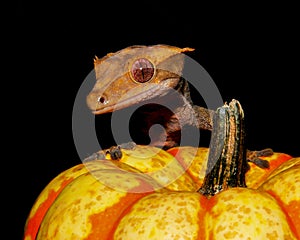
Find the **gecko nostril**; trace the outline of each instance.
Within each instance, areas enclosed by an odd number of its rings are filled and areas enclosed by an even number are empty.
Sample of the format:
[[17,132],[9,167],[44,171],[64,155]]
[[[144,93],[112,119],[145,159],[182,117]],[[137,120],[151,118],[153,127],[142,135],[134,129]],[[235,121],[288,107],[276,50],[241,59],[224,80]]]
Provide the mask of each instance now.
[[98,102],[102,104],[107,104],[108,102],[105,97],[102,96],[98,98]]

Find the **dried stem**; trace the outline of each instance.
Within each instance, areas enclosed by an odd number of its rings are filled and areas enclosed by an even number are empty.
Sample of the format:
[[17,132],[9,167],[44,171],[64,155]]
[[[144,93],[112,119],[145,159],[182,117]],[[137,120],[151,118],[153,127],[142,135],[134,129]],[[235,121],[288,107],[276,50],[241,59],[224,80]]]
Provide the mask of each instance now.
[[240,104],[237,100],[232,100],[230,103],[218,108],[213,120],[213,127],[210,145],[210,149],[205,179],[203,184],[199,190],[199,192],[206,196],[212,196],[223,190],[234,187],[246,187],[245,178],[245,174],[249,167],[246,157],[246,148],[244,145],[245,136],[244,115],[243,110]]

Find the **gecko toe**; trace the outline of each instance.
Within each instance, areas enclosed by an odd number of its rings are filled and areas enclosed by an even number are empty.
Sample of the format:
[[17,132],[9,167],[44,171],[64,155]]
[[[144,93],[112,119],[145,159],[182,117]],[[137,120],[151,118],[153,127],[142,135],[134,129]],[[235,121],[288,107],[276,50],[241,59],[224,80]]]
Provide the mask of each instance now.
[[273,151],[271,148],[267,148],[257,151],[249,151],[248,149],[247,155],[247,159],[248,161],[253,163],[259,167],[265,169],[270,167],[270,165],[268,161],[261,158],[262,157],[267,157],[273,155],[274,152]]

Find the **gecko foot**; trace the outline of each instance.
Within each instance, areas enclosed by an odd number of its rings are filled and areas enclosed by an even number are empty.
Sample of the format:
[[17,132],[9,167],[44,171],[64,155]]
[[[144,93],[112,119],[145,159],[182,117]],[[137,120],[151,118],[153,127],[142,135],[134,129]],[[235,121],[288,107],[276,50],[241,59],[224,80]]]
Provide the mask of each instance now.
[[110,154],[112,160],[117,160],[122,158],[122,153],[121,149],[125,149],[132,150],[136,147],[136,143],[132,142],[126,142],[128,143],[124,143],[117,146],[113,146],[108,150],[106,150],[106,154]]
[[83,160],[83,162],[87,162],[95,160],[103,160],[107,159],[106,155],[109,154],[111,159],[113,160],[117,160],[122,158],[122,153],[121,149],[125,149],[132,150],[135,148],[136,144],[137,143],[132,142],[128,142],[119,145],[110,147],[109,149],[101,150],[95,153],[94,153]]
[[273,154],[273,150],[269,148],[264,149],[259,151],[253,151],[247,150],[247,160],[250,162],[254,163],[256,165],[261,168],[269,168],[270,166],[268,161],[260,158],[260,157],[264,157],[271,156]]

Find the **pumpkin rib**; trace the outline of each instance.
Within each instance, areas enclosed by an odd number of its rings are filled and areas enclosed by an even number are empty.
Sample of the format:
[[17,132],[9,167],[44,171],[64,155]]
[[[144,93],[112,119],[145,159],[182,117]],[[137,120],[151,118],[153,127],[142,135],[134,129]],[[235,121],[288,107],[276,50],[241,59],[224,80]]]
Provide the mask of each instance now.
[[[114,222],[117,216],[133,202],[142,197],[152,193],[157,186],[148,176],[138,176],[134,173],[125,173],[117,169],[99,169],[98,172],[103,174],[103,178],[111,179],[114,182],[120,181],[120,185],[124,184],[127,188],[127,191],[123,190],[117,190],[113,188],[114,184],[108,186],[105,180],[101,181],[95,176],[97,171],[86,173],[77,178],[68,185],[55,200],[41,224],[43,231],[38,233],[38,239],[61,239],[61,237],[70,235],[70,238],[91,239],[97,239],[100,237],[104,239],[109,238],[110,228],[114,227]],[[51,229],[46,232],[45,229]]]
[[45,202],[41,203],[38,209],[32,217],[28,219],[27,227],[29,230],[26,235],[27,235],[26,238],[30,236],[32,238],[30,239],[35,239],[39,230],[40,226],[41,223],[44,217],[47,213],[49,209],[49,208],[54,202],[57,197],[60,193],[73,179],[69,179],[64,182],[63,183],[61,187],[58,191],[55,191],[51,189],[48,194],[48,197]]
[[[268,239],[296,239],[296,234],[292,231],[285,213],[284,213],[274,197],[269,194],[255,189],[236,187],[238,188],[231,188],[213,196],[209,201],[213,200],[207,209],[208,221],[208,229],[210,233],[210,239],[247,239]],[[280,235],[283,238],[279,238]]]
[[299,163],[300,158],[296,159],[291,159],[283,164],[280,168],[276,175],[272,175],[272,177],[262,184],[259,190],[264,191],[268,193],[274,197],[281,205],[281,206],[285,212],[289,217],[290,221],[292,222],[295,230],[298,235],[299,240],[300,238],[300,196],[299,192],[300,182],[300,164],[294,164],[295,162]]
[[[49,182],[48,184],[39,195],[34,204],[30,212],[25,224],[24,239],[27,240],[35,240],[37,235],[39,231],[40,226],[51,205],[53,204],[55,200],[67,185],[71,183],[75,179],[87,171],[83,164],[80,164],[73,167],[62,172]],[[59,186],[57,189],[57,184]]]
[[186,239],[197,240],[201,234],[200,225],[199,223],[204,215],[205,209],[200,205],[204,202],[198,199],[206,198],[195,192],[175,192],[167,191],[169,192],[154,193],[139,199],[136,204],[129,209],[126,210],[126,214],[120,218],[121,220],[114,234],[114,239],[118,240],[121,239]]
[[[133,193],[128,193],[120,199],[120,201],[114,205],[106,209],[105,212],[96,213],[90,216],[89,217],[92,227],[93,231],[83,240],[89,240],[98,239],[100,235],[102,240],[104,236],[107,236],[107,239],[113,239],[113,234],[122,218],[138,200],[150,194],[149,190],[145,193],[141,193],[137,194],[133,188]],[[109,225],[112,221],[112,224],[109,228],[107,224],[105,225],[101,225],[101,221],[102,223],[104,218],[107,222],[107,220],[109,220],[108,223]],[[111,221],[107,218],[109,215],[112,219]],[[144,184],[141,182],[140,180],[141,184]]]
[[299,237],[298,232],[293,220],[292,221],[291,212],[286,209],[288,208],[286,204],[280,199],[274,191],[268,190],[269,191],[265,191],[269,194],[274,198],[282,210],[282,212],[284,212],[286,216],[286,218],[291,230],[297,238],[298,239],[300,239],[300,235]]

